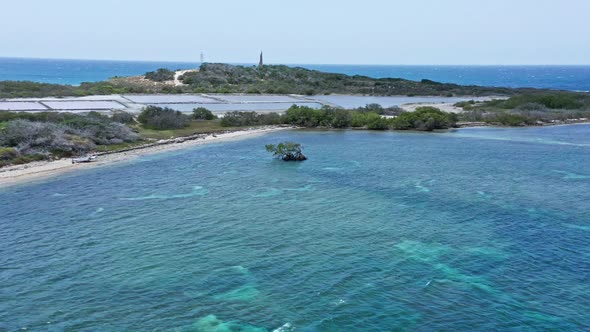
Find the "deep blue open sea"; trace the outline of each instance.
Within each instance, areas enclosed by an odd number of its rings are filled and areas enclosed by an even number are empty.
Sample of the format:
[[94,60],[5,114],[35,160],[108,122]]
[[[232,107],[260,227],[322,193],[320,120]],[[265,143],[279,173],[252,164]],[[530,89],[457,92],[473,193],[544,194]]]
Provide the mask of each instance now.
[[[545,88],[584,91],[590,91],[590,66],[411,66],[389,65],[296,65],[303,67],[316,70],[354,75],[363,75],[376,78],[397,77],[414,80],[428,79],[436,81],[470,85]],[[42,59],[0,58],[0,80],[24,80],[51,83],[70,84],[79,84],[83,82],[101,81],[116,76],[123,76],[140,75],[159,68],[178,69],[197,68],[199,63],[115,61],[66,60]]]
[[[483,128],[436,133],[344,131],[289,131],[159,154],[98,169],[87,170],[42,182],[0,190],[0,331],[206,331],[590,331],[590,124],[536,128],[505,129]],[[263,145],[285,140],[302,142],[309,160],[301,163],[286,163],[270,158]]]

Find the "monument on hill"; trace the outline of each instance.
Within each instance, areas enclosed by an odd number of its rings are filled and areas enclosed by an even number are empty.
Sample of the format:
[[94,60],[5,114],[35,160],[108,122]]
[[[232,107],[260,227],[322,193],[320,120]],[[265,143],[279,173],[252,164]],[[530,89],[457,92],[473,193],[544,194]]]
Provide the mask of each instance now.
[[264,65],[263,58],[263,53],[261,50],[259,62],[259,67],[262,67]]

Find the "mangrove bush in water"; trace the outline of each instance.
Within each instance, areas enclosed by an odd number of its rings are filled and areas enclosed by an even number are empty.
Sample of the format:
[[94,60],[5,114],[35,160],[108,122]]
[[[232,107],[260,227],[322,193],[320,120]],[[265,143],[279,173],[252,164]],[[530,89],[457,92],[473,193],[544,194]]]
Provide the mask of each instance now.
[[271,153],[275,156],[285,161],[303,161],[307,159],[307,158],[302,152],[303,147],[299,143],[289,142],[283,142],[276,145],[270,144],[265,146],[266,150]]

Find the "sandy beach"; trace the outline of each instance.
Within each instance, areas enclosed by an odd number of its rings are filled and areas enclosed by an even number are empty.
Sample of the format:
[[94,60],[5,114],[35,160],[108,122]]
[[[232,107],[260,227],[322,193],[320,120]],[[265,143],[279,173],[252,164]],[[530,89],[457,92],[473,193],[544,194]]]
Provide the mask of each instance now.
[[86,169],[104,166],[123,161],[127,161],[147,155],[171,151],[216,142],[226,141],[240,139],[282,130],[292,129],[292,127],[284,127],[268,126],[270,127],[248,129],[216,134],[201,134],[186,138],[182,138],[160,141],[153,144],[124,151],[100,154],[95,162],[73,164],[71,158],[66,158],[54,161],[43,161],[0,168],[0,188],[46,179],[59,175]]

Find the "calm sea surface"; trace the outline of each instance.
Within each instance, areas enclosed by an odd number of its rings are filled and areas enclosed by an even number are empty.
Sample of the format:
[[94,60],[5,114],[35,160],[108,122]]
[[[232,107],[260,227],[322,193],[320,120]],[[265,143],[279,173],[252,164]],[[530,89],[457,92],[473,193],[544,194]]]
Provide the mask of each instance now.
[[[290,131],[161,154],[104,168],[89,170],[43,182],[0,190],[0,331],[63,331],[517,331],[590,331],[590,170],[590,125],[510,129],[466,129],[438,134],[352,131]],[[288,163],[274,160],[264,151],[264,144],[290,139],[304,144],[308,162]]]
[[[590,66],[398,66],[386,65],[382,66],[366,65],[297,65],[306,68],[329,72],[342,73],[352,75],[363,75],[377,78],[392,77],[397,77],[415,80],[428,79],[443,82],[471,85],[494,86],[547,88],[586,91],[590,91]],[[116,76],[140,75],[159,68],[178,69],[196,68],[199,63],[143,62],[121,61],[56,60],[42,59],[0,58],[0,80],[25,80],[50,83],[71,84],[104,80]]]

